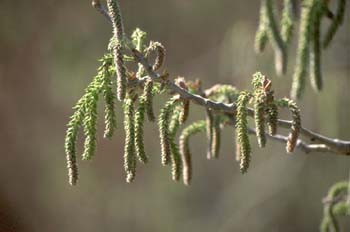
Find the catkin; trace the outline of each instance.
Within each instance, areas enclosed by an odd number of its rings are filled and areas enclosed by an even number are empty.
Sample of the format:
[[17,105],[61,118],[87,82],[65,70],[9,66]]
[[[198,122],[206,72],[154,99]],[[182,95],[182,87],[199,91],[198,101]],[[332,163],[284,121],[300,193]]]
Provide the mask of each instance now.
[[284,41],[283,41],[275,20],[274,13],[274,6],[272,0],[263,0],[265,5],[266,5],[267,23],[268,27],[267,32],[270,40],[275,51],[275,67],[277,75],[281,75],[286,73],[287,67],[287,52],[286,47]]
[[140,161],[140,162],[144,163],[148,163],[148,158],[145,152],[144,143],[144,129],[143,131],[144,124],[145,104],[145,100],[144,96],[141,96],[137,110],[135,116],[135,145],[136,155]]
[[313,88],[316,92],[321,90],[323,85],[321,69],[321,50],[320,35],[321,19],[324,14],[324,11],[323,0],[317,0],[318,4],[315,5],[314,14],[314,20],[312,26],[312,32],[310,51],[310,76],[311,84]]
[[266,144],[265,127],[265,120],[266,102],[266,98],[263,91],[262,90],[258,90],[254,92],[254,118],[256,130],[256,135],[259,147],[263,148]]
[[242,173],[246,172],[249,166],[250,160],[250,156],[251,150],[248,133],[247,109],[247,105],[250,98],[250,94],[246,91],[242,91],[239,96],[237,102],[236,126],[236,137],[237,141],[236,144],[239,144],[240,150],[240,168]]
[[182,107],[180,115],[180,118],[179,119],[181,124],[185,123],[188,117],[189,113],[190,101],[185,99],[185,100],[182,101]]
[[325,37],[323,41],[323,47],[326,48],[328,47],[338,29],[341,24],[343,23],[345,15],[346,4],[346,0],[338,0],[338,6],[334,17],[331,25],[326,33]]
[[293,80],[292,84],[291,95],[290,93],[292,99],[299,99],[302,95],[305,85],[305,78],[307,74],[307,68],[309,64],[309,48],[311,33],[311,29],[313,17],[314,5],[315,0],[306,0],[303,7],[301,11],[301,17],[299,31],[299,39],[296,58],[296,64],[293,76]]
[[219,157],[220,148],[221,142],[221,123],[220,116],[215,116],[213,126],[213,131],[212,142],[211,153],[213,158],[218,159]]
[[285,44],[288,44],[290,42],[293,32],[293,5],[292,1],[294,0],[284,0],[283,10],[282,14],[281,27],[281,32],[282,40],[283,40]]
[[105,126],[104,137],[109,139],[113,136],[115,128],[116,128],[116,117],[114,103],[115,95],[113,92],[112,86],[112,82],[110,78],[111,76],[109,72],[110,71],[106,71],[106,77],[104,81],[104,86],[103,95],[105,102]]
[[178,131],[180,124],[180,116],[178,111],[175,111],[171,119],[169,128],[170,134],[170,145],[171,153],[172,173],[172,179],[177,182],[180,178],[182,169],[182,163],[181,156],[179,150],[179,148],[175,141],[177,131]]
[[148,57],[151,51],[155,51],[156,53],[156,57],[153,65],[152,68],[155,71],[159,69],[163,64],[165,59],[166,52],[165,48],[161,43],[157,42],[155,42],[151,41],[151,42],[148,48],[147,49],[146,54]]
[[213,142],[213,137],[214,119],[213,114],[211,110],[210,109],[206,109],[207,114],[206,115],[206,130],[208,142],[207,159],[211,159],[213,156],[212,152]]
[[268,35],[267,31],[268,23],[266,8],[266,6],[262,0],[262,2],[260,8],[260,14],[259,21],[259,25],[255,35],[255,52],[257,53],[262,53],[268,41]]
[[126,92],[127,77],[126,76],[126,69],[124,63],[123,55],[122,51],[123,45],[122,47],[124,32],[124,27],[119,4],[117,0],[107,0],[107,4],[109,12],[110,17],[112,21],[113,30],[114,36],[114,41],[115,43],[113,47],[114,61],[116,67],[117,79],[117,98],[121,101],[125,98]]
[[133,181],[135,177],[136,171],[136,158],[134,142],[135,131],[134,130],[134,104],[133,100],[129,97],[128,97],[126,98],[125,98],[123,107],[124,113],[124,123],[125,137],[124,158],[124,167],[126,174],[126,182],[129,183]]
[[300,111],[298,107],[294,101],[287,98],[283,98],[278,102],[281,107],[284,107],[288,108],[292,115],[292,121],[291,130],[288,136],[287,145],[286,144],[286,149],[288,153],[292,153],[294,150],[297,144],[298,138],[300,133],[301,125],[301,120]]
[[190,184],[192,177],[192,171],[191,154],[189,146],[189,138],[194,135],[200,132],[204,132],[206,128],[206,121],[202,120],[193,123],[184,129],[181,134],[179,140],[180,151],[182,160],[183,168],[183,180],[185,185],[190,185]]
[[171,153],[170,146],[169,125],[170,117],[173,111],[175,106],[175,102],[174,98],[171,98],[165,105],[161,110],[159,117],[159,122],[158,120],[160,138],[161,150],[161,155],[162,159],[161,160],[163,165],[166,165],[170,163]]

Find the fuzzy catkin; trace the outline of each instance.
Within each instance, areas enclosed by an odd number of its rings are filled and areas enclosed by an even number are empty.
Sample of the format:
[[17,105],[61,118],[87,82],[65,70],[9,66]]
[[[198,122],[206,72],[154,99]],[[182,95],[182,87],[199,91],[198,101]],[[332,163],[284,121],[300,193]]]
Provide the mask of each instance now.
[[322,89],[323,85],[321,69],[321,50],[322,52],[320,38],[321,19],[324,14],[324,10],[325,8],[323,4],[323,0],[316,0],[317,4],[315,5],[314,14],[314,18],[312,26],[312,31],[310,51],[310,76],[311,84],[313,88],[315,91],[319,91]]
[[161,148],[161,157],[162,157],[161,161],[163,165],[166,165],[170,163],[171,153],[170,146],[169,125],[170,121],[170,117],[174,109],[175,105],[175,101],[172,97],[165,105],[161,110],[159,117],[158,125],[159,127],[160,140]]
[[327,48],[332,40],[338,29],[341,24],[343,23],[345,15],[346,4],[346,0],[338,0],[338,6],[334,17],[332,23],[327,31],[323,41],[323,47],[326,48]]
[[206,109],[207,114],[206,115],[206,130],[208,142],[207,159],[211,159],[213,156],[212,152],[213,142],[213,137],[214,119],[213,114],[211,110],[210,109]]
[[257,53],[262,53],[268,41],[268,36],[267,32],[268,22],[266,8],[266,6],[262,0],[262,2],[260,8],[260,14],[259,21],[259,25],[255,35],[255,52]]
[[128,97],[126,98],[125,98],[123,107],[124,113],[124,124],[125,136],[124,157],[124,167],[126,174],[126,182],[129,183],[133,181],[135,177],[136,171],[136,158],[134,142],[135,131],[134,130],[134,104],[133,100],[129,97]]
[[266,98],[263,91],[262,90],[258,90],[254,92],[254,118],[256,130],[256,135],[259,147],[263,148],[266,144],[265,127],[265,120],[266,102]]
[[165,60],[166,51],[164,46],[160,43],[159,42],[155,42],[151,41],[151,42],[148,48],[147,49],[146,54],[148,57],[151,51],[155,51],[156,53],[156,57],[154,63],[152,67],[153,70],[156,71],[162,66]]
[[144,124],[145,104],[145,95],[141,96],[134,120],[135,120],[135,139],[134,144],[135,142],[135,147],[136,155],[140,161],[140,162],[144,163],[148,163],[148,158],[145,152],[144,143],[144,129],[143,131]]
[[250,94],[246,91],[242,91],[239,96],[237,102],[236,126],[236,137],[237,141],[236,143],[240,145],[240,168],[242,173],[245,173],[249,167],[250,159],[251,148],[249,140],[248,131],[247,110],[247,105],[250,98]]
[[295,100],[301,98],[305,85],[305,79],[307,74],[307,70],[309,63],[309,48],[311,33],[311,29],[313,21],[313,15],[315,0],[306,0],[303,7],[301,11],[301,16],[299,30],[299,38],[296,59],[296,64],[294,72],[291,93],[291,98]]
[[187,119],[189,114],[190,102],[189,100],[183,100],[182,103],[182,107],[180,115],[180,118],[179,119],[181,124],[185,123]]
[[107,4],[110,17],[112,21],[113,31],[115,43],[113,47],[114,61],[116,67],[117,79],[117,96],[120,102],[125,98],[126,92],[126,86],[127,82],[126,69],[124,64],[124,60],[122,51],[123,45],[122,47],[123,42],[124,30],[123,21],[119,4],[117,0],[107,0]]
[[290,42],[293,32],[293,26],[294,28],[293,21],[294,21],[293,16],[293,12],[292,14],[293,9],[293,5],[292,1],[294,0],[284,0],[283,10],[282,14],[281,25],[281,37],[285,44],[287,44]]
[[288,136],[287,145],[286,144],[286,149],[288,153],[292,153],[294,150],[297,144],[298,138],[300,133],[301,125],[301,121],[300,110],[294,101],[287,98],[284,98],[279,101],[279,106],[288,108],[292,115],[292,121],[291,130]]
[[171,153],[172,173],[172,179],[177,182],[180,178],[182,169],[182,162],[180,153],[179,148],[175,141],[176,135],[177,132],[180,126],[180,116],[178,111],[176,111],[172,116],[170,123],[169,129],[170,133],[170,147]]
[[275,135],[277,132],[278,114],[278,109],[276,104],[274,101],[274,97],[272,92],[268,92],[267,95],[267,110],[266,108],[267,120],[268,130],[270,135]]
[[220,148],[221,142],[221,121],[220,116],[216,116],[214,119],[213,128],[212,145],[211,149],[211,153],[213,158],[218,159],[219,157]]
[[181,134],[179,140],[180,151],[182,160],[183,168],[183,180],[185,185],[190,185],[190,184],[192,177],[192,171],[191,154],[189,146],[189,138],[194,135],[198,133],[203,132],[206,130],[206,121],[202,120],[193,123],[184,129]]
[[270,39],[275,52],[275,67],[277,75],[281,75],[286,73],[287,67],[287,52],[286,47],[284,41],[283,41],[274,16],[274,6],[272,0],[263,0],[264,4],[266,5],[267,23],[268,28],[267,31],[269,38]]
[[116,117],[114,103],[115,95],[113,92],[112,86],[112,82],[110,78],[111,76],[109,72],[110,71],[105,71],[108,73],[104,74],[108,77],[104,80],[104,86],[103,95],[105,102],[105,126],[104,137],[109,139],[113,136],[115,128],[116,128]]

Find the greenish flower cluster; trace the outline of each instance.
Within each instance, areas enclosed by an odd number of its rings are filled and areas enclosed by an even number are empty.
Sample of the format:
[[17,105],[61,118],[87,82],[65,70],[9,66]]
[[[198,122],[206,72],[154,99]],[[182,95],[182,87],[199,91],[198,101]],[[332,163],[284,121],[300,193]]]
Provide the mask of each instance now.
[[[292,85],[290,94],[292,99],[297,99],[301,98],[305,88],[305,80],[309,72],[311,84],[315,91],[319,91],[323,89],[322,70],[321,72],[322,43],[324,49],[328,46],[338,29],[344,20],[346,0],[338,0],[338,7],[333,17],[328,16],[333,15],[328,7],[329,1],[321,0],[305,0],[300,4],[301,12],[298,39],[298,45]],[[272,0],[261,0],[260,15],[260,19],[255,38],[255,49],[258,54],[263,51],[267,42],[270,41],[275,52],[275,62],[276,72],[278,75],[285,74],[287,70],[287,48],[290,43],[293,34],[293,30],[296,19],[293,13],[296,7],[295,1],[291,0],[283,0],[283,6],[280,26],[279,30],[276,20],[275,10],[277,3]],[[330,17],[332,21],[324,37],[324,39],[321,43],[321,21],[323,17]]]
[[324,213],[320,228],[320,232],[339,232],[340,228],[339,223],[337,218],[344,216],[350,216],[350,204],[349,200],[350,188],[350,183],[346,181],[342,181],[335,184],[331,187],[325,200]]
[[184,129],[181,134],[179,140],[180,151],[182,159],[183,171],[182,169],[183,175],[183,180],[185,185],[190,185],[192,177],[192,169],[191,154],[189,145],[189,141],[190,137],[201,132],[204,132],[206,129],[206,121],[202,120],[193,123]]

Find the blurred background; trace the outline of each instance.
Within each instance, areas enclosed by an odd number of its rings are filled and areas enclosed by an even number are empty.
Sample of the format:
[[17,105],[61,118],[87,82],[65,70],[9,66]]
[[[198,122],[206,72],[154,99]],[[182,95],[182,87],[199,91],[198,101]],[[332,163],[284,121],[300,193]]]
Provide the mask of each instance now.
[[[79,162],[80,179],[76,188],[68,185],[64,147],[66,124],[75,104],[94,75],[98,66],[97,59],[104,54],[111,34],[111,26],[91,6],[89,1],[48,0],[42,1],[22,1],[0,0],[0,7],[0,168],[0,231],[68,231],[170,231],[219,231],[261,231],[272,232],[317,231],[322,215],[322,200],[331,184],[349,177],[350,157],[318,153],[304,154],[297,151],[292,155],[287,155],[283,144],[270,141],[265,149],[257,149],[256,141],[252,138],[253,154],[251,166],[247,174],[241,176],[238,164],[234,161],[235,151],[232,127],[224,130],[220,160],[206,161],[206,143],[204,135],[198,135],[192,142],[194,170],[193,184],[189,187],[171,181],[170,169],[160,165],[157,125],[146,124],[146,150],[151,159],[149,165],[138,165],[136,182],[126,185],[123,169],[123,153],[124,133],[122,129],[122,116],[118,102],[118,131],[111,141],[103,139],[102,121],[99,128],[97,153],[92,161]],[[172,76],[184,76],[188,79],[200,78],[205,88],[217,83],[233,84],[240,89],[250,88],[251,75],[258,70],[271,78],[278,97],[288,96],[293,71],[296,36],[291,49],[288,75],[279,79],[274,74],[273,53],[270,44],[262,55],[256,55],[253,48],[255,31],[258,23],[259,1],[205,0],[121,0],[126,30],[130,34],[136,26],[147,31],[150,39],[162,42],[167,49],[166,67]],[[323,53],[324,90],[318,95],[311,91],[309,84],[303,100],[299,102],[304,126],[328,136],[350,140],[350,42],[349,3],[345,23],[336,35],[333,44]],[[204,117],[204,110],[193,105],[190,121]],[[350,222],[342,219],[343,231],[350,231]],[[155,100],[156,110],[164,103],[164,99]],[[287,120],[289,114],[282,114]]]

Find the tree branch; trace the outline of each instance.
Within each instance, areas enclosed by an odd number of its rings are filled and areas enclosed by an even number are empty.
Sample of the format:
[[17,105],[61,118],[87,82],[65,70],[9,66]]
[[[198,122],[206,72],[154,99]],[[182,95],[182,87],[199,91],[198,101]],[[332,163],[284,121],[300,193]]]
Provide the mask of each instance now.
[[[191,93],[187,90],[179,86],[173,81],[167,79],[168,75],[161,75],[155,72],[144,55],[136,49],[130,41],[125,36],[126,44],[130,49],[135,60],[143,66],[148,76],[138,79],[128,80],[128,87],[133,87],[142,85],[145,80],[149,78],[156,82],[160,82],[167,86],[171,91],[179,95],[183,99],[189,100],[193,103],[218,112],[227,113],[233,115],[236,111],[236,104],[232,103],[228,104],[214,101],[199,95]],[[297,144],[297,148],[306,153],[315,152],[319,152],[323,153],[328,152],[335,154],[350,156],[350,141],[341,140],[334,138],[330,138],[312,131],[306,128],[302,127],[300,133],[312,142],[318,142],[318,144],[309,144],[299,138]],[[109,15],[105,8],[100,3],[98,0],[93,0],[93,6],[111,22]],[[273,135],[265,134],[269,139],[285,143],[287,142],[288,138],[282,135]],[[291,128],[292,122],[290,121],[278,119],[278,126],[282,128]],[[254,110],[248,107],[248,115],[252,118],[254,115]],[[249,133],[255,134],[255,129],[249,129]],[[203,95],[206,96],[209,92]]]

